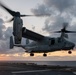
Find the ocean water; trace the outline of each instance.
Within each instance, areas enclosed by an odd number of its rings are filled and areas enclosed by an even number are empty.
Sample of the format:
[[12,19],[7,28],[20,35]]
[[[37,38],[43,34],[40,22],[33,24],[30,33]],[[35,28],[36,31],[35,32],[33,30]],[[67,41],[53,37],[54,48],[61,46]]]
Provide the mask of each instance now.
[[30,61],[30,63],[34,63],[38,65],[47,65],[58,66],[58,65],[61,66],[71,66],[76,67],[76,61]]
[[8,62],[21,63],[34,63],[38,65],[43,65],[56,66],[69,66],[76,67],[76,61],[8,61]]

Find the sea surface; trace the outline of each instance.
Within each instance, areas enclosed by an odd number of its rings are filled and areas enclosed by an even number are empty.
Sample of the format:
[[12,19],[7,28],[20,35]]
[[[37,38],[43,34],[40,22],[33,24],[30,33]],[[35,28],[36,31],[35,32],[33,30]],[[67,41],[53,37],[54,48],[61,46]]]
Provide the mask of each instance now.
[[33,63],[39,65],[43,65],[56,66],[67,66],[76,67],[76,61],[7,61],[5,62],[14,63]]

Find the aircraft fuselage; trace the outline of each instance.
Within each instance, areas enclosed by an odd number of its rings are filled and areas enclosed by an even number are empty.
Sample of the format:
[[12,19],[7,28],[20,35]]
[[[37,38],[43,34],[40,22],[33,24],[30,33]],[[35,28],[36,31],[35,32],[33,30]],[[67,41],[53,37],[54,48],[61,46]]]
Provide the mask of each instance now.
[[39,43],[37,42],[26,45],[24,48],[26,51],[26,52],[31,53],[31,52],[38,53],[42,53],[53,52],[59,50],[57,51],[62,50],[70,50],[74,48],[75,44],[64,39],[65,40],[63,40],[60,42],[49,43],[49,40],[48,42],[47,40],[48,44],[46,42],[42,43]]

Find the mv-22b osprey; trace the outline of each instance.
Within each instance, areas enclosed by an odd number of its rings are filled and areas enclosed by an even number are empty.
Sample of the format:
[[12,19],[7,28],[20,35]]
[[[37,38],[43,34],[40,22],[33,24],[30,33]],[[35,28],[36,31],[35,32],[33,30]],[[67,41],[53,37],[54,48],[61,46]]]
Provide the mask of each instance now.
[[[66,30],[66,22],[63,28],[62,27],[61,31],[56,31],[53,33],[61,33],[61,36],[56,38],[48,37],[41,35],[25,28],[24,26],[23,28],[23,22],[21,18],[21,17],[32,16],[30,15],[21,15],[20,12],[16,12],[11,10],[5,6],[1,3],[0,2],[0,6],[1,6],[10,13],[13,17],[10,21],[13,21],[13,30],[14,40],[13,42],[13,38],[11,35],[10,40],[10,49],[11,49],[15,46],[24,48],[26,50],[24,51],[30,53],[30,56],[34,56],[34,53],[43,53],[43,56],[47,56],[47,54],[45,53],[52,52],[62,50],[68,50],[68,53],[71,54],[71,52],[72,54],[71,49],[72,51],[75,46],[75,44],[67,40],[66,41],[66,37],[67,37],[69,36],[65,33],[76,33],[76,31],[70,31]],[[26,40],[26,45],[21,45],[21,41],[22,37],[24,38],[28,38]],[[28,39],[35,41],[30,43],[29,44],[29,40]]]

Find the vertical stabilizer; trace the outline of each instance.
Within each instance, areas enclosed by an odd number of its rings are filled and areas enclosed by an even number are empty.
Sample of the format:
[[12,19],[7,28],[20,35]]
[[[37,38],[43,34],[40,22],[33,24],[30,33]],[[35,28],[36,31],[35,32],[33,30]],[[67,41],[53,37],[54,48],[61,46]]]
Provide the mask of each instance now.
[[10,40],[10,49],[12,49],[14,47],[13,38],[11,35]]

